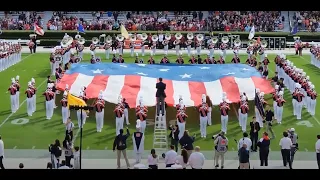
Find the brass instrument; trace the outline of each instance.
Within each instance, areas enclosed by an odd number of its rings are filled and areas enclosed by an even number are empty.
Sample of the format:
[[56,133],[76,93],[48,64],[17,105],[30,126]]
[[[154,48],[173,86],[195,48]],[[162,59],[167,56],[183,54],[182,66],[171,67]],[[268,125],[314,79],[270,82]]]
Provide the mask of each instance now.
[[130,41],[136,41],[137,37],[135,35],[131,35],[130,37]]
[[68,39],[67,38],[63,38],[61,41],[60,45],[64,48],[68,46]]
[[264,41],[261,41],[261,47],[266,48],[268,44],[266,40],[262,40]]
[[78,43],[82,45],[85,44],[85,38],[81,37],[77,40],[78,42]]
[[152,38],[153,43],[154,42],[158,41],[158,36],[157,35],[153,35]]
[[149,36],[145,33],[142,33],[141,36],[141,38],[143,41],[147,39],[148,37]]
[[221,40],[223,43],[227,44],[229,41],[229,37],[227,36],[223,36]]
[[296,42],[296,40],[300,40],[300,37],[298,36],[294,36],[293,38]]
[[73,42],[73,38],[70,36],[66,38],[67,40],[67,46],[70,46]]
[[175,36],[176,39],[180,40],[182,38],[182,34],[180,33],[176,33]]
[[254,40],[250,40],[248,43],[248,46],[253,47],[255,43]]
[[92,44],[97,45],[99,43],[99,39],[97,37],[93,37],[92,40]]
[[192,40],[194,37],[193,33],[188,33],[187,35],[187,39],[190,40]]
[[172,39],[170,38],[172,38],[170,33],[166,33],[165,35],[165,39],[168,41]]
[[234,46],[239,47],[241,46],[241,40],[240,39],[236,39],[235,41],[234,39]]
[[123,41],[125,38],[120,34],[118,34],[116,38],[118,41]]
[[218,38],[217,37],[213,37],[211,40],[212,43],[215,44],[218,42]]
[[197,34],[196,37],[198,41],[202,41],[204,38],[205,37],[201,34]]
[[79,31],[75,37],[76,41],[77,40],[81,38],[81,35],[79,33]]
[[106,44],[107,43],[111,43],[112,42],[112,38],[109,34],[105,39]]
[[29,37],[32,38],[38,36],[35,34],[30,34]]

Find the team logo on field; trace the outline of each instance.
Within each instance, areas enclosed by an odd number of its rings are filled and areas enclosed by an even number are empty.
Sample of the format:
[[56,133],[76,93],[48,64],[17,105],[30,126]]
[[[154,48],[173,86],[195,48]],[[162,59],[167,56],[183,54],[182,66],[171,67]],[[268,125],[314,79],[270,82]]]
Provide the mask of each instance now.
[[29,121],[29,119],[23,118],[17,118],[19,119],[15,119],[11,121],[11,124],[18,125],[23,125],[28,123]]

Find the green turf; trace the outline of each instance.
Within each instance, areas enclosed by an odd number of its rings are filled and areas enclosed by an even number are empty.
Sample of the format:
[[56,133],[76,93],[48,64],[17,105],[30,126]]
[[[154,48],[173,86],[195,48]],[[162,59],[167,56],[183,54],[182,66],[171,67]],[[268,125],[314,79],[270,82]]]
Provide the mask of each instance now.
[[[45,115],[44,98],[39,95],[44,91],[46,87],[45,80],[50,71],[48,57],[48,53],[40,53],[29,56],[26,54],[23,55],[24,60],[21,62],[0,73],[1,78],[4,82],[0,84],[0,90],[2,90],[2,102],[0,105],[0,133],[5,141],[6,148],[27,149],[35,148],[36,149],[46,149],[48,144],[52,142],[57,138],[63,140],[65,128],[61,119],[61,108],[57,102],[58,107],[55,111],[53,118],[50,120],[45,120]],[[278,144],[282,131],[289,128],[294,127],[300,136],[299,141],[300,149],[313,151],[314,147],[315,137],[320,126],[318,119],[320,119],[320,115],[316,114],[315,118],[311,117],[304,109],[302,119],[311,123],[313,127],[297,125],[299,121],[294,118],[292,114],[292,107],[290,94],[286,91],[284,96],[287,101],[284,110],[283,123],[280,125],[275,124],[273,128],[277,136],[276,140],[271,145],[271,149],[278,149]],[[115,125],[112,110],[105,109],[105,125],[102,133],[97,133],[94,115],[92,112],[84,128],[83,135],[83,145],[84,149],[111,149],[115,133]],[[25,90],[28,81],[33,77],[36,79],[36,83],[38,87],[37,104],[37,110],[32,117],[27,117],[26,110],[25,95],[20,94],[20,108],[15,114],[11,115],[10,108],[9,94],[5,92],[10,84],[10,78],[14,77],[20,74],[21,93]],[[316,79],[319,75],[319,70],[310,64],[310,56],[306,56],[300,57],[292,55],[287,55],[287,58],[294,62],[297,67],[302,68],[310,77],[311,81],[315,84],[316,88],[320,87],[320,83]],[[195,144],[200,145],[203,150],[211,150],[213,146],[211,136],[220,130],[220,116],[217,108],[213,108],[212,116],[214,125],[207,127],[208,135],[206,139],[197,138]],[[242,133],[237,120],[236,112],[237,106],[232,104],[232,110],[229,117],[228,132],[227,137],[232,140],[230,144],[231,148],[236,148],[236,144],[232,142],[234,138],[239,139]],[[192,134],[195,133],[199,136],[199,131],[198,118],[193,108],[189,108],[187,112],[190,117],[188,120],[186,127]],[[153,134],[153,126],[147,126],[145,148],[148,149],[152,148]],[[29,123],[22,125],[16,125],[11,123],[11,121],[19,118],[25,118],[29,119]],[[174,111],[169,108],[167,120],[174,120]],[[269,65],[269,70],[271,70],[270,77],[274,75],[275,66],[273,62]],[[127,63],[133,62],[135,60],[125,53],[124,58]],[[151,107],[147,118],[154,119],[154,111]],[[130,111],[130,121],[135,122],[134,114]],[[74,119],[74,123],[77,125],[75,113],[71,113],[71,118]],[[168,55],[172,62],[177,57],[174,55]],[[134,122],[129,127],[132,133],[135,127]],[[227,62],[231,61],[232,55],[227,55]],[[272,104],[271,96],[267,96],[268,102]],[[247,55],[239,56],[243,62]],[[273,61],[274,55],[269,54],[269,59]],[[89,59],[91,55],[85,54],[85,59]],[[163,56],[154,56],[157,61]],[[98,54],[105,62],[103,54]],[[130,140],[128,143],[130,149],[132,149]],[[75,143],[79,144],[79,137]],[[250,104],[250,108],[253,109],[253,104]],[[250,115],[249,120],[252,116],[252,109]],[[320,110],[318,105],[316,111]],[[207,56],[203,54],[203,59]],[[113,109],[113,105],[108,106]],[[147,56],[144,60],[147,61]]]

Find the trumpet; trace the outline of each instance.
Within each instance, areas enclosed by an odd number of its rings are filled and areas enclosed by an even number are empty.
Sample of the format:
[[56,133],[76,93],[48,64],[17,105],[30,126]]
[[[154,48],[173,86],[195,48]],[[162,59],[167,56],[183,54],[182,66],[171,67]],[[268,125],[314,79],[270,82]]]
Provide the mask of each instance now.
[[130,37],[130,41],[136,41],[136,39],[137,39],[135,35],[131,35]]
[[175,36],[176,39],[180,40],[182,38],[182,34],[180,33],[176,33]]
[[264,41],[261,41],[261,47],[266,48],[268,44],[266,40],[262,40]]
[[240,39],[236,39],[235,41],[234,39],[234,46],[238,47],[241,46],[241,40]]
[[214,37],[211,39],[211,41],[214,45],[215,44],[218,42],[218,38]]
[[142,33],[141,36],[141,38],[143,41],[147,39],[148,37],[149,36],[145,33]]
[[227,36],[223,36],[221,40],[223,43],[227,44],[229,41],[229,37]]
[[248,43],[248,46],[252,47],[253,45],[254,47],[254,42],[255,44],[254,40],[250,40]]
[[85,42],[85,38],[81,37],[77,40],[79,44],[83,45]]
[[158,36],[157,35],[153,35],[152,38],[153,43],[154,42],[158,41]]
[[76,41],[77,40],[81,38],[81,35],[79,33],[79,31],[75,37]]
[[92,44],[97,45],[99,43],[99,39],[97,37],[93,37],[92,40]]
[[192,40],[194,37],[193,33],[188,33],[187,35],[187,39]]
[[116,38],[118,41],[123,41],[124,39],[124,37],[120,34],[118,34]]
[[107,43],[111,43],[112,42],[112,38],[109,34],[105,39],[106,44]]
[[171,41],[171,34],[170,33],[166,33],[165,35],[165,39],[169,41],[170,39]]
[[202,41],[204,38],[205,37],[201,34],[198,34],[196,37],[198,41]]

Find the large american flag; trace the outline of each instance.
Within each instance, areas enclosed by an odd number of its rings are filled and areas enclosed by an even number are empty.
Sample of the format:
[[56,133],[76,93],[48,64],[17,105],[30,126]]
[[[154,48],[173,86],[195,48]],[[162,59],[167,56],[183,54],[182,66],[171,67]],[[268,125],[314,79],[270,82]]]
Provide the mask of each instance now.
[[81,88],[85,85],[88,98],[97,98],[101,89],[103,92],[103,100],[113,103],[118,103],[118,96],[121,95],[125,98],[131,107],[135,107],[138,103],[141,96],[146,106],[154,106],[156,103],[156,89],[155,87],[159,77],[163,78],[166,85],[166,101],[169,106],[178,104],[179,96],[182,95],[185,106],[196,106],[201,103],[201,98],[202,94],[208,95],[213,105],[218,105],[222,100],[223,91],[227,93],[227,99],[231,102],[240,102],[240,93],[245,92],[249,100],[254,100],[255,96],[255,89],[258,88],[266,94],[273,92],[273,89],[269,81],[262,78],[259,72],[254,68],[244,64],[226,64],[220,65],[216,64],[208,65],[189,65],[167,64],[163,65],[159,64],[136,64],[114,63],[108,63],[86,64],[82,63],[80,64],[72,64],[71,69],[66,72],[60,81],[57,86],[59,90],[64,90],[67,83],[70,88],[70,93],[76,96],[80,94]]

